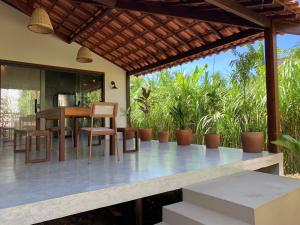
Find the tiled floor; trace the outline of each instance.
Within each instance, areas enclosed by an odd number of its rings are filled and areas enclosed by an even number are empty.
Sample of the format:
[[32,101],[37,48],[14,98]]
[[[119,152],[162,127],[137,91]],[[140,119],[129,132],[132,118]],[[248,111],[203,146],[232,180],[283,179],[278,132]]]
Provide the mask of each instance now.
[[[121,160],[117,161],[116,156],[108,156],[108,146],[104,144],[101,146],[93,146],[93,159],[91,164],[88,164],[88,148],[86,142],[81,141],[80,156],[78,160],[75,159],[75,152],[71,144],[71,139],[67,139],[66,145],[67,151],[66,161],[59,162],[57,153],[58,143],[54,141],[54,148],[51,162],[25,165],[24,160],[24,154],[20,153],[14,155],[12,146],[2,145],[0,149],[0,211],[5,208],[18,206],[31,203],[83,193],[118,187],[124,187],[128,184],[137,184],[150,181],[164,177],[168,177],[193,171],[204,171],[209,168],[214,168],[239,162],[254,159],[268,158],[271,155],[267,152],[256,154],[243,153],[241,150],[228,148],[212,149],[206,149],[205,146],[195,145],[181,147],[174,143],[161,144],[156,141],[141,143],[140,151],[136,153],[131,153],[121,154]],[[68,207],[66,215],[82,211],[84,207],[73,211]],[[88,205],[87,209],[103,205],[101,201],[94,206]],[[56,218],[65,215],[61,213],[62,214],[50,216],[48,218]],[[160,188],[170,185],[168,183],[164,184],[159,181]],[[143,195],[142,191],[141,193],[130,193],[134,196]],[[146,188],[150,185],[144,185],[145,192],[152,193]],[[120,151],[122,151],[122,142],[120,139],[119,146]],[[183,179],[178,177],[175,182],[179,182]],[[117,196],[113,201],[119,202]],[[41,221],[40,217],[33,221]],[[178,186],[179,188],[183,185],[182,182]],[[0,213],[0,225],[1,223],[1,211]]]
[[[108,156],[108,150],[105,145],[93,147],[93,160],[89,166],[87,159],[88,155],[88,149],[85,141],[81,143],[80,152],[80,158],[76,161],[74,149],[71,146],[71,139],[66,142],[67,156],[65,162],[58,162],[57,145],[56,141],[54,144],[54,149],[51,162],[25,165],[24,160],[24,153],[13,154],[12,146],[8,147],[2,146],[0,152],[0,208],[7,207],[60,196],[99,189],[114,185],[139,181],[173,174],[188,171],[214,166],[226,164],[262,156],[262,154],[247,154],[235,149],[223,148],[219,151],[217,150],[205,150],[205,146],[194,145],[187,147],[182,147],[178,146],[174,143],[164,144],[160,144],[156,142],[143,142],[141,145],[141,151],[137,153],[133,153],[121,154],[121,160],[118,162],[114,156]],[[120,142],[119,147],[121,153],[122,151],[122,146]],[[265,155],[269,153],[262,153]]]

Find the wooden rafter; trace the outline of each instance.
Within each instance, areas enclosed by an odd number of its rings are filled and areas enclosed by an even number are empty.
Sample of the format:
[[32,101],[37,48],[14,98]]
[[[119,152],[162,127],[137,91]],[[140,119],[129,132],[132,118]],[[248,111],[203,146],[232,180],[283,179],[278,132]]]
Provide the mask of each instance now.
[[33,10],[33,5],[31,4],[25,4],[25,3],[18,0],[5,0],[6,3],[15,7],[22,11],[27,15],[31,15],[31,14]]
[[[93,26],[111,10],[108,8],[104,8],[106,9],[99,9],[99,10],[96,14],[96,16],[82,28],[77,28],[75,32],[70,35],[68,42],[71,43],[78,37],[82,34],[87,30]],[[76,31],[79,29],[79,30],[77,33]]]
[[160,22],[159,18],[157,18],[154,14],[151,18],[155,21],[156,24],[158,24],[168,31],[170,35],[174,36],[181,44],[182,45],[186,45],[190,49],[192,48],[191,45],[181,38],[179,35],[180,32],[186,28],[182,29],[178,30],[180,31],[174,31],[170,29],[167,25],[161,22]]
[[[118,0],[113,7],[120,9],[124,9],[154,14],[171,16],[176,18],[186,18],[193,19],[206,22],[215,22],[235,26],[245,27],[250,28],[261,29],[261,27],[254,23],[247,20],[231,14],[226,12],[221,12],[217,14],[214,12],[207,12],[203,11],[199,14],[199,10],[192,7],[180,7],[164,5],[162,6],[158,4],[147,4],[136,2],[133,0]],[[102,0],[91,0],[90,3],[94,3],[103,4]],[[116,0],[111,0],[114,1]]]
[[[103,0],[99,1],[95,0],[44,0],[40,1],[32,0],[2,0],[30,16],[34,7],[41,5],[47,10],[53,23],[55,34],[66,42],[73,40],[79,44],[88,47],[92,51],[131,73],[141,74],[185,62],[212,54],[254,40],[263,36],[258,34],[246,40],[247,35],[255,34],[265,29],[262,21],[256,18],[263,16],[273,21],[277,32],[300,34],[300,19],[296,17],[299,10],[298,3],[292,4],[278,0],[266,0],[262,1],[244,0],[226,1],[216,0],[178,0],[174,1],[164,0],[155,1],[151,0]],[[223,6],[222,7],[211,4],[211,1],[225,4],[229,2],[239,3],[238,8],[230,3],[230,7],[234,6],[233,11]],[[100,19],[99,17],[104,8],[110,11]],[[250,13],[242,18],[236,11],[244,14],[245,10]],[[104,27],[108,30],[107,34],[103,33]]]
[[195,48],[191,50],[166,59],[150,65],[139,69],[138,70],[130,71],[129,74],[132,75],[137,74],[141,72],[153,69],[157,67],[162,66],[181,59],[192,56],[193,55],[216,48],[223,45],[229,44],[237,40],[245,38],[260,33],[261,31],[250,29],[249,30],[243,31],[237,34],[232,35],[228,37],[221,39],[218,40],[209,44]]
[[249,9],[238,3],[234,0],[204,0],[208,3],[216,6],[226,11],[236,15],[247,20],[252,22],[262,27],[270,27],[271,23],[271,22],[268,18],[257,13]]

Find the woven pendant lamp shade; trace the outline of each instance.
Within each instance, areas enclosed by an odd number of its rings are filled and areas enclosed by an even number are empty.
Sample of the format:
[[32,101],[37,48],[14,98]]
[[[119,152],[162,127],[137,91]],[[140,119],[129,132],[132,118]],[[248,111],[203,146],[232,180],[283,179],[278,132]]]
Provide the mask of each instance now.
[[36,33],[44,34],[48,34],[53,32],[53,27],[50,20],[48,13],[42,8],[38,7],[33,12],[28,25],[28,29]]
[[93,60],[91,51],[89,49],[85,47],[81,47],[78,51],[77,56],[76,58],[77,62],[84,63],[91,63]]

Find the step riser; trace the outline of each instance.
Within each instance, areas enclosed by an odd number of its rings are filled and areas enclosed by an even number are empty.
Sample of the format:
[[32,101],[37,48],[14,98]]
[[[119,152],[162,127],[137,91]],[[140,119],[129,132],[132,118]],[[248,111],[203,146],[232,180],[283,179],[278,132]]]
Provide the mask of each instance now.
[[230,202],[220,199],[207,195],[189,190],[187,189],[183,189],[183,199],[184,201],[195,205],[198,206],[207,208],[213,211],[221,213],[228,216],[229,217],[235,218],[250,224],[254,224],[254,210],[250,208],[231,202]]
[[178,214],[175,212],[168,210],[170,209],[164,208],[163,209],[163,221],[168,224],[175,225],[206,225],[204,224],[186,217],[183,215]]

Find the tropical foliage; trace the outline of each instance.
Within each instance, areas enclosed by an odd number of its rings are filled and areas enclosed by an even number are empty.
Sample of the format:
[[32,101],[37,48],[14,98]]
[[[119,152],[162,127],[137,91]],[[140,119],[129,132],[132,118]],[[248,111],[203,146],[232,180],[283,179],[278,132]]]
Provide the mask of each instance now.
[[[177,128],[189,128],[193,130],[195,143],[203,143],[203,135],[208,132],[219,132],[222,136],[222,146],[240,147],[240,132],[245,130],[252,131],[262,131],[266,133],[266,99],[265,76],[265,67],[263,46],[260,42],[256,48],[250,45],[247,46],[247,51],[241,53],[233,51],[235,57],[230,65],[231,71],[228,75],[219,73],[209,74],[207,69],[207,65],[203,67],[196,67],[192,73],[188,74],[181,71],[164,70],[159,73],[148,76],[131,78],[131,120],[133,126],[140,127],[144,125],[141,122],[143,115],[139,109],[139,105],[136,99],[142,92],[142,87],[151,89],[151,95],[157,100],[152,106],[150,112],[147,117],[149,126],[153,128],[155,134],[163,128],[171,131],[171,138],[174,138],[174,133]],[[280,51],[279,72],[280,109],[281,115],[282,133],[290,135],[299,140],[300,138],[300,48],[295,48],[284,52]]]
[[281,139],[278,140],[271,143],[279,145],[283,150],[285,160],[284,161],[284,169],[286,174],[294,174],[299,172],[300,170],[300,141],[297,140],[288,135],[282,135]]

